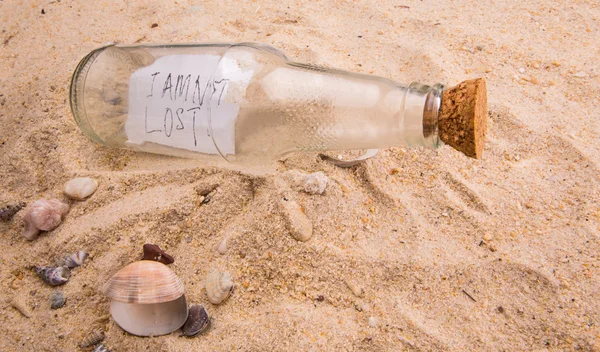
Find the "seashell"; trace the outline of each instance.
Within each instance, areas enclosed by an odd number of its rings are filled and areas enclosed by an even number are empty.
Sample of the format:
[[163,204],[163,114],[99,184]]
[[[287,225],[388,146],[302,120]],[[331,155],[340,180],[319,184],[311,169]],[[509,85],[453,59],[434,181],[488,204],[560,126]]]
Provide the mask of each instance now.
[[92,352],[110,352],[110,350],[102,344],[101,344],[97,346],[96,347]]
[[10,305],[18,311],[24,316],[29,319],[32,315],[31,312],[23,300],[18,297],[14,297],[13,296],[10,302]]
[[76,200],[83,200],[87,198],[93,194],[96,190],[98,186],[98,181],[91,178],[83,177],[73,179],[65,183],[64,188],[64,193],[70,198]]
[[164,264],[171,264],[174,262],[174,258],[163,250],[157,245],[151,244],[143,244],[143,260],[151,260],[160,262]]
[[205,285],[207,296],[210,302],[216,305],[221,303],[229,297],[234,288],[234,283],[230,274],[225,272],[221,272],[213,271],[207,276],[206,280]]
[[98,344],[104,340],[105,336],[104,332],[102,329],[98,328],[94,329],[91,333],[87,335],[79,345],[79,347],[84,348],[97,345]]
[[56,199],[45,200],[44,198],[36,201],[31,205],[23,219],[26,223],[26,227],[23,236],[30,240],[36,239],[40,231],[49,231],[55,229],[61,222],[63,218],[69,211],[69,205],[66,204]]
[[140,336],[154,336],[167,334],[180,328],[185,322],[188,316],[188,309],[184,292],[184,286],[180,279],[165,265],[155,261],[144,260],[129,264],[113,275],[101,290],[112,300],[110,310],[112,317],[121,328],[132,334]]
[[48,284],[52,286],[57,286],[61,285],[65,283],[69,280],[71,274],[69,269],[65,266],[61,266],[57,267],[35,267],[36,273]]
[[5,221],[9,221],[13,218],[15,214],[21,210],[26,204],[27,203],[21,202],[20,202],[16,204],[8,204],[1,208],[0,209],[0,220]]
[[63,307],[66,301],[66,299],[63,293],[59,291],[54,291],[51,295],[50,297],[51,309],[57,309]]
[[312,236],[313,230],[312,223],[304,213],[298,202],[284,198],[281,202],[283,208],[283,212],[288,224],[288,228],[292,237],[299,241],[303,242],[309,240]]
[[209,327],[210,323],[210,318],[205,308],[201,305],[190,305],[188,317],[185,323],[182,328],[182,331],[185,336],[192,337],[197,335],[203,332]]
[[79,251],[71,254],[67,256],[61,260],[59,260],[58,265],[61,266],[65,266],[71,269],[82,265],[89,255],[88,253],[82,250]]

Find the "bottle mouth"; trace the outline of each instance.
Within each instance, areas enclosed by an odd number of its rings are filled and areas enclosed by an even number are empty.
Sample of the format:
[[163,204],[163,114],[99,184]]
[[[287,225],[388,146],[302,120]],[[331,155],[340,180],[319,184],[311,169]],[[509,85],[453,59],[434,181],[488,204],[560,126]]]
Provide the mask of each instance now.
[[423,146],[434,149],[439,147],[441,144],[438,134],[438,122],[442,96],[444,86],[438,83],[432,86],[425,85],[414,81],[408,88],[405,103],[405,114],[404,121],[405,141],[407,145],[416,146]]
[[74,71],[71,79],[69,97],[71,111],[75,121],[78,125],[86,134],[89,138],[96,142],[104,145],[104,141],[95,133],[88,121],[84,101],[85,103],[84,94],[85,82],[90,68],[100,53],[109,46],[113,46],[115,44],[109,44],[94,50],[81,59]]
[[423,112],[423,136],[427,145],[432,148],[438,148],[441,144],[438,132],[438,127],[439,115],[444,87],[442,84],[438,83],[428,88],[428,90]]

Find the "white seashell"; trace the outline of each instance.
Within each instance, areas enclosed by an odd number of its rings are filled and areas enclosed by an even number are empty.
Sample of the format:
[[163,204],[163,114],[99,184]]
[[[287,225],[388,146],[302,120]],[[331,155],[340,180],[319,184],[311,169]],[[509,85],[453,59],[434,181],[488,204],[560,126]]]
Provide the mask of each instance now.
[[225,272],[212,271],[207,277],[206,280],[205,285],[207,296],[210,302],[216,305],[221,303],[229,297],[234,288],[234,283],[230,274]]
[[227,238],[224,238],[218,246],[217,248],[217,252],[223,255],[226,254],[227,248]]
[[132,334],[140,336],[156,336],[170,333],[180,328],[185,322],[188,316],[188,308],[181,280],[164,264],[154,261],[143,260],[127,265],[112,276],[101,290],[112,300],[110,310],[112,317],[121,328]]
[[84,177],[82,178],[76,178],[66,182],[64,188],[64,192],[69,198],[77,200],[83,200],[92,195],[96,190],[98,186],[98,182],[91,178]]
[[283,212],[286,219],[288,223],[288,228],[292,237],[299,241],[303,242],[309,240],[312,236],[313,230],[312,223],[304,213],[298,203],[292,200],[287,200],[284,198],[281,202],[283,208]]
[[56,199],[45,200],[47,199],[41,199],[34,202],[29,208],[23,219],[26,223],[26,227],[23,236],[30,240],[35,240],[41,231],[49,231],[55,229],[61,222],[63,218],[69,211],[69,205],[66,204]]

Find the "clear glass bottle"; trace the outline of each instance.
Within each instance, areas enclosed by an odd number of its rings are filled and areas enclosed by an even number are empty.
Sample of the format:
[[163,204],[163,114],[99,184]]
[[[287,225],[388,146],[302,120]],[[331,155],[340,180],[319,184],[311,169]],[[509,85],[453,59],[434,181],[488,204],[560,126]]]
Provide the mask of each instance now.
[[148,152],[188,157],[223,158],[231,162],[245,164],[261,164],[276,160],[289,152],[367,149],[403,146],[437,148],[441,144],[438,136],[437,122],[443,88],[440,84],[429,86],[415,83],[405,86],[384,78],[291,62],[279,51],[269,46],[251,43],[230,44],[109,45],[95,50],[82,59],[73,74],[70,93],[71,108],[76,121],[88,137],[103,145]]

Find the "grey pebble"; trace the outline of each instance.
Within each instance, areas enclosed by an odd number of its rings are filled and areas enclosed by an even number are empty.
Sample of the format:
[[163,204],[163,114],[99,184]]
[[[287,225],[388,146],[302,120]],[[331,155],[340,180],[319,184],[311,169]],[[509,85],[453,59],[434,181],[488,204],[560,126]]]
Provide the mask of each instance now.
[[63,307],[66,301],[66,299],[64,295],[61,291],[55,291],[51,294],[50,298],[51,306],[52,309],[57,309]]

